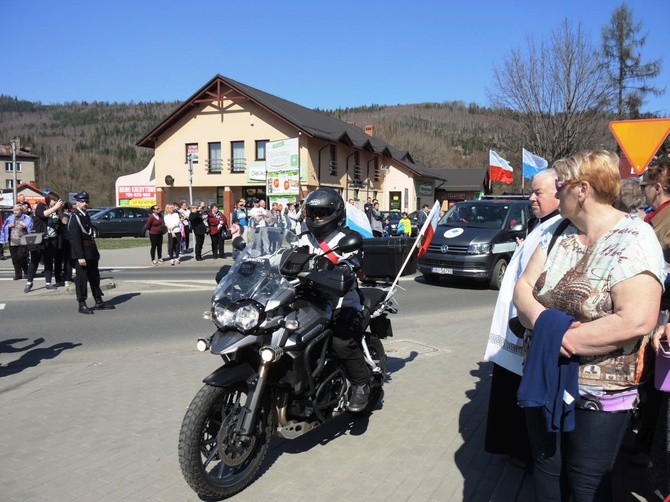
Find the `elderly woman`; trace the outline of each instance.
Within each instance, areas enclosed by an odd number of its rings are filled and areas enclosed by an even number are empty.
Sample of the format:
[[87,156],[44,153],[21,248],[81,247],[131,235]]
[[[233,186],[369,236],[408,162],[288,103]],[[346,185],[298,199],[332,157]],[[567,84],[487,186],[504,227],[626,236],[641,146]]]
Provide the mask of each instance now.
[[21,238],[32,231],[33,221],[31,217],[24,214],[24,204],[16,204],[13,209],[13,214],[6,219],[0,231],[0,242],[9,244],[9,249],[14,269],[14,280],[19,280],[28,273],[28,254],[27,247],[21,243]]
[[633,214],[641,218],[645,218],[644,208],[646,204],[639,178],[635,177],[631,177],[622,180],[620,186],[620,193],[614,203],[614,207],[622,211]]
[[[518,398],[522,405],[522,389],[531,367],[565,376],[565,392],[555,392],[554,405],[526,405],[529,438],[534,458],[534,480],[537,500],[613,500],[609,477],[637,398],[638,370],[637,352],[643,338],[651,333],[656,323],[665,273],[661,249],[651,228],[640,219],[615,209],[612,205],[619,192],[619,160],[615,154],[599,150],[579,153],[555,162],[557,195],[561,216],[571,221],[569,225],[559,222],[548,228],[515,288],[514,299],[522,324],[527,328],[526,337],[527,358]],[[545,350],[538,361],[536,349]]]

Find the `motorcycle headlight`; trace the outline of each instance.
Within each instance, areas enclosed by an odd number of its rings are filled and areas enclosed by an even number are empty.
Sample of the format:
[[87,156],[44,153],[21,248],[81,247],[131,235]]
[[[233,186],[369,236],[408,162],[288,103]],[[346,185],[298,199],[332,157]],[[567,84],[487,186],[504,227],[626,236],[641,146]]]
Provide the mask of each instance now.
[[468,247],[468,254],[486,254],[490,252],[492,247],[492,243],[484,243],[480,244],[470,244]]
[[236,326],[243,331],[247,331],[253,329],[258,325],[260,317],[260,311],[255,305],[246,305],[239,308],[235,311],[234,321]]
[[214,302],[212,309],[212,316],[215,323],[219,328],[233,328],[243,332],[248,332],[253,330],[262,322],[263,316],[260,306],[252,303],[247,303],[240,305],[225,304]]
[[230,310],[220,305],[215,304],[213,310],[214,318],[220,326],[224,327],[233,326],[234,324],[235,310]]

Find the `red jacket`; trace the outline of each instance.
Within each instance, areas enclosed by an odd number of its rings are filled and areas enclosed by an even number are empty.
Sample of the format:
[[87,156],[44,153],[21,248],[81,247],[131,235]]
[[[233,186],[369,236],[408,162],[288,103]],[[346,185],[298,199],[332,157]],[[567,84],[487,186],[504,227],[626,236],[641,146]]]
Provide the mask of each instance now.
[[158,219],[155,218],[153,214],[149,216],[145,228],[149,230],[149,233],[154,235],[163,233],[163,218],[159,215]]
[[210,235],[217,235],[220,231],[218,227],[219,224],[223,224],[223,228],[228,228],[228,223],[227,219],[224,214],[220,212],[214,213],[210,211],[207,216],[208,216],[208,222],[210,233]]

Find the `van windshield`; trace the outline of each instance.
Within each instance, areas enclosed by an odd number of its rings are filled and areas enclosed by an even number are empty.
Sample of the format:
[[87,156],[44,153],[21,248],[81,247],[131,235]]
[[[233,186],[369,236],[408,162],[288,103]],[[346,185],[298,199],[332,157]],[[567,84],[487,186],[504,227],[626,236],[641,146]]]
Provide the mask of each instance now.
[[510,206],[506,204],[485,204],[479,203],[475,204],[459,203],[450,208],[439,221],[440,225],[464,227],[498,229],[502,228]]

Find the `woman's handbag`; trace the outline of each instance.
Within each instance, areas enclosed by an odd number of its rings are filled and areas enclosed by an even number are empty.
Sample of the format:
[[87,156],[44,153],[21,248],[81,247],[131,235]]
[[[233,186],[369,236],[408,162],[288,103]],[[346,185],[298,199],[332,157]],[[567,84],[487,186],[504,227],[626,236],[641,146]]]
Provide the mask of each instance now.
[[224,240],[228,240],[232,238],[232,231],[227,227],[222,227],[221,231],[220,232],[220,238]]
[[36,251],[42,249],[44,246],[43,238],[44,240],[44,234],[40,233],[31,233],[21,236],[20,241],[19,240],[21,246],[26,246],[29,251]]

